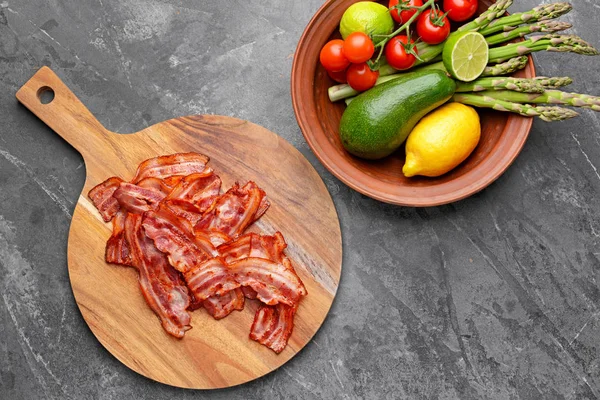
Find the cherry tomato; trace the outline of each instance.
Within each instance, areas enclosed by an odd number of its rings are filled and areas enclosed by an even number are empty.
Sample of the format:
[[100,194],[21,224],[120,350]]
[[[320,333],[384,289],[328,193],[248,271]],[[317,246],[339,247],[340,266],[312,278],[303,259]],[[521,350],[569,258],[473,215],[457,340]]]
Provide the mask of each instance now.
[[[407,52],[405,47],[408,43],[408,38],[404,35],[398,35],[389,40],[384,49],[386,59],[389,65],[396,69],[403,70],[412,67],[416,60],[414,55]],[[416,54],[417,50],[413,45],[412,49]],[[410,44],[415,43],[411,39]]]
[[333,80],[336,82],[341,83],[347,83],[346,74],[346,70],[342,70],[344,71],[339,71],[335,72],[331,71],[327,71],[328,76]]
[[443,0],[443,7],[444,11],[448,13],[447,15],[449,19],[458,22],[466,21],[467,20],[474,16],[478,8],[478,0]]
[[[393,9],[395,10],[390,10],[391,15],[395,21],[401,24],[405,23],[416,13],[416,9],[401,11],[397,9]],[[423,5],[423,0],[390,0],[388,8],[392,8],[400,3],[409,6],[419,7]]]
[[355,32],[348,35],[344,41],[343,50],[344,54],[349,61],[353,63],[360,63],[365,62],[373,56],[375,49],[373,41],[371,40],[369,36],[362,32]]
[[419,36],[425,43],[432,44],[438,44],[444,41],[448,36],[450,32],[450,23],[448,19],[441,10],[436,10],[436,14],[431,10],[427,10],[421,14],[418,18],[416,29]]
[[353,64],[348,68],[346,76],[349,85],[355,90],[360,91],[364,91],[369,89],[374,86],[376,81],[379,76],[379,71],[372,71],[369,66],[365,63],[358,64]]
[[350,62],[344,55],[343,50],[344,41],[340,39],[335,39],[337,40],[332,40],[325,44],[320,53],[320,61],[323,66],[326,70],[334,72],[346,70],[345,69],[349,66]]

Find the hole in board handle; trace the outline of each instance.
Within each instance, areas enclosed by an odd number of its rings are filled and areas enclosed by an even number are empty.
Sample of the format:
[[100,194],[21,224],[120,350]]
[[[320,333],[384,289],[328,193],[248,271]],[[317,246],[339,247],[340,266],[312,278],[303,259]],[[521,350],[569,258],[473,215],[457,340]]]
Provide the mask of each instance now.
[[44,104],[48,104],[53,101],[54,97],[55,97],[55,93],[53,89],[47,86],[45,86],[40,88],[37,92],[37,96],[41,103]]

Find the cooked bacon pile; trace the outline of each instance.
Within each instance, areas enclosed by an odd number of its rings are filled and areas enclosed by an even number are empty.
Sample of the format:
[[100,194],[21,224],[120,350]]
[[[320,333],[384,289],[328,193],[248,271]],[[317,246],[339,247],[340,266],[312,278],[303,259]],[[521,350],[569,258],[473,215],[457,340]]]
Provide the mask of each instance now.
[[251,328],[250,337],[278,353],[284,349],[293,329],[293,319],[301,297],[308,293],[284,252],[287,245],[280,232],[268,236],[243,232],[255,221],[263,215],[269,206],[265,193],[252,181],[241,187],[237,183],[225,193],[221,194],[221,180],[207,164],[208,157],[195,153],[181,153],[149,159],[140,164],[134,178],[129,182],[113,176],[90,190],[89,196],[106,222],[113,221],[113,232],[107,243],[105,256],[106,262],[134,267],[138,270],[141,290],[148,304],[160,319],[165,331],[180,339],[190,327],[190,311],[202,307],[216,319],[224,318],[234,310],[242,310],[246,299],[257,299],[262,303],[257,311]]

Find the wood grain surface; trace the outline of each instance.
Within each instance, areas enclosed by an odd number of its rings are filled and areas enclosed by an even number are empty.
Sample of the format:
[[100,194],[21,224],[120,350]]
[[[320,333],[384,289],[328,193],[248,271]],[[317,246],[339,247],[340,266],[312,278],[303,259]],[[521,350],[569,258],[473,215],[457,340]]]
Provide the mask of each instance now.
[[[82,154],[86,168],[86,181],[73,215],[68,242],[68,268],[75,299],[86,322],[99,341],[117,358],[131,369],[151,379],[174,386],[206,389],[228,387],[255,379],[281,366],[305,346],[322,324],[333,301],[340,278],[342,257],[341,236],[338,218],[330,196],[318,174],[299,152],[276,134],[249,122],[229,117],[200,115],[177,118],[159,123],[134,134],[118,134],[106,130],[53,72],[44,66],[17,93],[17,99]],[[192,312],[192,329],[180,340],[171,337],[162,328],[158,319],[146,304],[139,289],[136,270],[104,263],[104,247],[113,225],[104,223],[87,196],[88,190],[112,175],[131,180],[140,161],[156,156],[190,151],[203,153],[211,158],[209,164],[222,179],[224,190],[237,181],[253,180],[266,191],[272,205],[267,212],[251,229],[269,234],[281,230],[288,244],[287,252],[309,293],[301,302],[295,318],[295,327],[286,349],[278,355],[247,337],[258,303],[247,300],[245,309],[217,322],[202,309]],[[48,88],[54,92],[54,98],[49,104],[41,104],[40,93]]]

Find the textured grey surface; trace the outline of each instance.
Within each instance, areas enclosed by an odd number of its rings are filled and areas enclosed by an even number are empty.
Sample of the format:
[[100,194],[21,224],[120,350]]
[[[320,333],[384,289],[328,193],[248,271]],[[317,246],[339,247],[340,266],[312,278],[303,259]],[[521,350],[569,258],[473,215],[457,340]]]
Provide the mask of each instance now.
[[[320,165],[303,140],[292,111],[289,84],[293,54],[300,34],[323,0],[296,1],[92,0],[5,0],[0,3],[0,290],[0,399],[60,398],[139,399],[179,398],[264,399],[283,398],[542,399],[590,399],[600,397],[600,195],[600,115],[584,111],[579,119],[551,124],[536,121],[527,144],[515,163],[499,180],[478,195],[452,205],[427,209],[402,208],[378,203],[347,188]],[[209,392],[180,390],[150,381],[125,368],[96,341],[84,322],[73,299],[67,272],[66,249],[70,217],[84,180],[84,166],[78,154],[15,100],[15,91],[42,65],[50,65],[108,129],[127,133],[175,116],[200,113],[231,115],[262,125],[287,139],[305,155],[322,176],[335,201],[342,227],[345,252],[341,285],[329,317],[312,342],[283,368],[241,387]],[[569,75],[576,81],[571,89],[600,95],[598,59],[554,53],[536,56],[539,75]],[[595,0],[573,0],[575,11],[563,19],[576,25],[574,31],[599,47],[600,7]],[[522,0],[512,10],[524,10],[536,5],[538,0]]]

